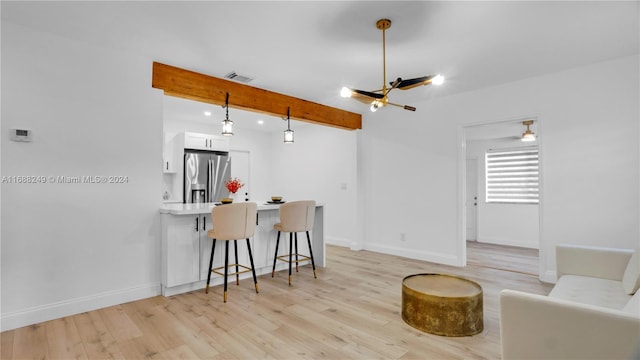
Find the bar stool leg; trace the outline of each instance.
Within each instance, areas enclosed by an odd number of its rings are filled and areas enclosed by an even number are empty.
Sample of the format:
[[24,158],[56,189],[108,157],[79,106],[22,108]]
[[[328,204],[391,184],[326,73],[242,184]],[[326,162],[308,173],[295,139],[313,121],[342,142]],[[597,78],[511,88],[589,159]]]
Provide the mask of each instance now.
[[229,241],[225,241],[225,260],[224,279],[224,292],[223,299],[226,304],[227,298],[227,285],[228,265]]
[[278,231],[277,236],[276,246],[275,251],[274,259],[272,273],[272,277],[274,277],[276,264],[278,254],[278,250],[280,235],[280,231]]
[[246,239],[247,243],[248,251],[251,267],[253,277],[256,291],[256,293],[259,293],[259,291],[256,274],[251,250],[250,241],[248,238]]
[[310,239],[309,231],[306,231],[307,238],[311,261],[314,275],[314,278],[317,278],[316,274],[316,270],[314,260],[311,242]]
[[289,277],[288,281],[290,286],[291,284],[292,266],[292,258],[293,248],[292,244],[293,238],[293,233],[290,233],[289,246]]
[[298,257],[299,253],[298,252],[298,244],[297,233],[298,232],[294,233],[295,245],[295,260],[296,272],[299,272],[298,265],[298,261],[299,261]]
[[215,247],[216,241],[217,240],[213,239],[209,267],[207,282],[207,284],[205,290],[205,294],[208,294],[209,287],[211,275],[212,270],[211,272],[213,262]]
[[236,285],[239,285],[239,270],[238,259],[238,255],[237,240],[234,240],[234,244],[235,260],[236,283]]

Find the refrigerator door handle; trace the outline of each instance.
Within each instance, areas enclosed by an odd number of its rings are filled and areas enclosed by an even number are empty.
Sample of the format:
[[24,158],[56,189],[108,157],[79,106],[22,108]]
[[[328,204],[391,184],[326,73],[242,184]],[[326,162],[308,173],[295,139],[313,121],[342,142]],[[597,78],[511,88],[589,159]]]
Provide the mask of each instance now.
[[199,228],[199,222],[198,224],[199,218],[200,217],[196,217],[196,223],[195,232],[198,232],[199,231],[198,226]]
[[213,186],[213,164],[211,159],[209,159],[208,162],[208,170],[207,168],[208,174],[208,187],[207,185],[208,193],[208,202],[214,202],[215,200],[213,198],[215,194],[215,190]]

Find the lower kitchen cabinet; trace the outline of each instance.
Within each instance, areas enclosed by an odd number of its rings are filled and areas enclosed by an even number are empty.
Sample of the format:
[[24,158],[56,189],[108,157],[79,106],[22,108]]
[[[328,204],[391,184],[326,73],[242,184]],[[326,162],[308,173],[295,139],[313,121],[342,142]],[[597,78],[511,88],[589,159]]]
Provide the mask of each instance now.
[[[209,243],[209,250],[206,261],[208,267],[211,242],[207,234],[208,230],[212,229],[212,223],[210,217],[205,214],[178,216],[172,216],[166,219],[167,214],[162,214],[163,219],[162,244],[162,261],[163,265],[162,278],[162,283],[169,287],[192,283],[201,280],[202,258],[203,254],[202,247]],[[206,273],[204,278],[206,281]]]

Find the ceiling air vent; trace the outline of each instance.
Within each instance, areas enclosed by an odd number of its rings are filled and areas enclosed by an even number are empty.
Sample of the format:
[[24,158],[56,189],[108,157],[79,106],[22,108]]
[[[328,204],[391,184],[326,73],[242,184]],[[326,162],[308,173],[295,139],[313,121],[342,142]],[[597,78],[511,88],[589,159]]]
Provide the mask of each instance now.
[[254,79],[250,77],[237,74],[235,71],[233,71],[225,75],[225,78],[236,81],[244,83],[248,83]]

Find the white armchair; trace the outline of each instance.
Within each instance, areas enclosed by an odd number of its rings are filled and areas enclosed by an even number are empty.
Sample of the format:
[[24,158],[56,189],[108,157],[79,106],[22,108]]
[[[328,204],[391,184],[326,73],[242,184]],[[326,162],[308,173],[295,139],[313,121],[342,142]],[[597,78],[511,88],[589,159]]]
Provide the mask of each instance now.
[[637,251],[617,249],[562,245],[557,247],[556,253],[558,281],[549,295],[545,296],[510,290],[503,290],[500,295],[500,323],[502,354],[503,359],[628,359],[640,357],[640,291],[636,291],[640,282],[640,260]]

